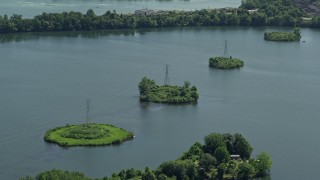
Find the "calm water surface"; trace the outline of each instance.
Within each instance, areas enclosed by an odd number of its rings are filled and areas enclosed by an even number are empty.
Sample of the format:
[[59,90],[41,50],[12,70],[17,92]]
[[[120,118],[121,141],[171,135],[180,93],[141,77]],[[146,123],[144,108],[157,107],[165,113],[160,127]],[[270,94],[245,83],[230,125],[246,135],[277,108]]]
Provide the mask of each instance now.
[[234,7],[239,7],[241,0],[0,0],[0,15],[6,14],[10,15],[15,14],[20,14],[26,17],[32,17],[43,12],[51,12],[76,11],[85,12],[89,9],[93,9],[97,14],[102,14],[109,10],[115,10],[122,13],[133,13],[136,9],[146,8],[158,10],[191,10],[211,8]]
[[[125,168],[143,168],[147,166],[154,168],[164,161],[175,159],[196,141],[204,142],[202,137],[212,132],[242,133],[251,143],[254,148],[253,156],[264,151],[270,152],[273,160],[272,179],[317,179],[320,168],[319,140],[320,114],[320,63],[319,58],[320,30],[302,29],[302,38],[305,42],[280,43],[263,41],[263,34],[268,28],[209,28],[200,28],[124,31],[106,31],[82,33],[65,33],[0,35],[0,117],[1,121],[0,132],[0,179],[16,179],[22,176],[35,174],[41,171],[54,168],[81,171],[92,177],[102,177]],[[42,138],[46,130],[61,125],[85,122],[85,101],[88,97],[91,101],[91,118],[93,122],[109,123],[135,132],[136,138],[119,146],[96,147],[92,148],[78,147],[65,149],[55,145],[45,143]],[[199,104],[176,106],[139,103],[137,84],[144,75],[154,79],[161,84],[164,80],[164,64],[170,64],[169,76],[172,84],[182,84],[186,80],[197,86],[200,92]],[[223,55],[224,40],[228,40],[228,50],[231,55],[245,60],[245,67],[238,70],[222,71],[208,68],[208,57]]]

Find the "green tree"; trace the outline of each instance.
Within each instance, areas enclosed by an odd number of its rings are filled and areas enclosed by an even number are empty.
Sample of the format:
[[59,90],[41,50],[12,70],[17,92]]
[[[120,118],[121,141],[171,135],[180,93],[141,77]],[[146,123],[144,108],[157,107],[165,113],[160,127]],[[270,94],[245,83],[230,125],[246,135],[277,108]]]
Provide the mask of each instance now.
[[235,137],[235,136],[229,133],[224,133],[226,134],[222,134],[224,141],[226,145],[227,149],[228,150],[230,154],[236,154],[234,149]]
[[226,147],[226,144],[225,143],[222,135],[218,133],[212,133],[204,137],[205,144],[204,147],[204,151],[213,155],[217,148],[222,147]]
[[223,179],[223,177],[227,169],[227,165],[225,163],[221,163],[218,167],[217,172],[218,170],[217,174],[217,178],[219,179]]
[[228,16],[227,25],[232,26],[238,26],[240,23],[240,17],[239,16],[235,14],[232,14]]
[[189,81],[185,81],[184,84],[184,86],[183,87],[187,89],[190,87],[191,83]]
[[254,166],[258,176],[263,176],[267,175],[270,171],[271,170],[272,162],[271,158],[269,154],[265,152],[263,152],[257,156],[257,160],[253,163]]
[[244,162],[240,164],[239,167],[238,178],[243,179],[250,179],[254,177],[255,175],[255,171],[254,167],[250,164],[246,162]]
[[145,94],[153,89],[156,85],[155,81],[147,78],[148,77],[143,77],[142,81],[140,82],[138,86],[139,88],[140,94]]
[[256,26],[262,26],[267,24],[267,16],[263,13],[254,13],[252,16],[252,20],[251,25]]
[[223,163],[222,162],[228,163],[230,160],[230,155],[226,147],[219,147],[215,150],[214,155],[215,159],[216,158],[219,163]]
[[235,160],[230,160],[228,164],[226,173],[231,175],[233,178],[234,179],[236,179],[239,171],[239,161]]
[[137,171],[132,168],[128,169],[127,169],[125,173],[125,178],[127,179],[131,179],[136,177],[140,175],[139,171]]
[[166,175],[162,174],[160,174],[157,176],[157,180],[168,180],[169,179]]
[[234,136],[235,140],[234,145],[234,152],[235,154],[239,154],[240,155],[242,159],[249,159],[253,150],[253,149],[249,142],[240,134],[236,133]]
[[146,166],[145,171],[142,175],[141,180],[156,180],[156,177],[154,173],[147,167]]
[[252,20],[251,21],[251,17],[247,14],[243,14],[245,15],[241,15],[240,18],[240,25],[245,26],[246,26],[250,25]]
[[311,22],[311,26],[316,28],[320,28],[320,16],[316,16],[312,18]]
[[202,149],[203,147],[201,143],[197,142],[195,143],[190,147],[188,151],[184,152],[182,156],[181,155],[181,160],[184,160],[188,159],[193,160],[198,160],[200,156],[204,153]]
[[217,162],[216,158],[211,155],[211,154],[206,153],[202,155],[201,156],[199,160],[199,168],[203,168],[205,171],[206,172],[210,172],[210,171],[214,166],[215,168],[215,166]]
[[290,27],[295,26],[296,26],[297,21],[296,18],[286,13],[286,14],[283,15],[283,21],[282,25],[287,26],[292,26]]
[[173,161],[169,161],[164,163],[159,166],[158,171],[160,174],[164,174],[170,177],[175,176],[177,180],[182,180],[185,175],[190,179],[194,179],[197,175],[197,172],[195,164],[192,160],[177,160]]
[[210,176],[210,180],[216,180],[217,175],[218,177],[218,173],[217,169],[212,169],[209,175]]
[[301,38],[300,32],[300,28],[295,28],[293,33],[298,37]]
[[240,7],[250,10],[251,9],[256,9],[258,7],[257,4],[258,3],[260,3],[254,0],[241,0],[241,6]]
[[96,16],[93,10],[91,9],[89,9],[88,11],[87,9],[86,16],[91,17],[92,17],[92,18]]

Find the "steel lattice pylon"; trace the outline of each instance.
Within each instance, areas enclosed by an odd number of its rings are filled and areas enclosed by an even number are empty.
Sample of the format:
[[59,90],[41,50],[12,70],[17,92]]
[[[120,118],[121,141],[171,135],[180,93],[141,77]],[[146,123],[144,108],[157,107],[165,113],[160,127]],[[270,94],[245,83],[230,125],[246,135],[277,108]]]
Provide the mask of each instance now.
[[227,45],[227,40],[225,40],[225,44],[224,53],[224,57],[227,58],[229,57]]
[[165,66],[166,70],[165,71],[165,76],[164,85],[170,85],[169,74],[169,66],[167,63]]

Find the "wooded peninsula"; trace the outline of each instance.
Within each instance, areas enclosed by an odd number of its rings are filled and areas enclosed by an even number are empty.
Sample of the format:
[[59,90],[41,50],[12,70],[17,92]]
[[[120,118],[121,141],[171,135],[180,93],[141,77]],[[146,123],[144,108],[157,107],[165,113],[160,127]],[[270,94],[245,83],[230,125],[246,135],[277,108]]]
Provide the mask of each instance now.
[[[95,178],[97,180],[126,180],[130,179],[137,180],[193,180],[216,179],[249,179],[267,176],[271,170],[272,162],[270,155],[265,152],[258,154],[256,158],[252,158],[251,155],[253,149],[249,142],[240,134],[228,134],[212,133],[204,137],[204,145],[198,142],[194,143],[191,147],[178,158],[175,160],[164,162],[157,168],[154,171],[147,167],[143,170],[130,169],[122,170],[118,173],[113,173],[111,177]],[[19,179],[22,180],[46,180],[65,179],[88,180],[92,180],[93,178],[86,177],[82,172],[72,172],[54,169],[48,171],[42,172],[34,177],[28,176]]]
[[279,0],[275,1],[259,0],[243,0],[239,8],[206,9],[193,11],[159,11],[146,15],[124,14],[120,14],[115,11],[108,11],[102,15],[96,15],[91,8],[84,14],[80,12],[74,12],[74,11],[58,13],[43,13],[32,18],[22,18],[21,15],[15,14],[10,17],[6,15],[0,17],[0,33],[29,32],[42,32],[65,31],[83,31],[109,29],[127,29],[150,28],[173,27],[202,26],[283,26],[296,27],[294,26],[320,28],[320,17],[315,15],[308,14],[295,4],[293,0]]

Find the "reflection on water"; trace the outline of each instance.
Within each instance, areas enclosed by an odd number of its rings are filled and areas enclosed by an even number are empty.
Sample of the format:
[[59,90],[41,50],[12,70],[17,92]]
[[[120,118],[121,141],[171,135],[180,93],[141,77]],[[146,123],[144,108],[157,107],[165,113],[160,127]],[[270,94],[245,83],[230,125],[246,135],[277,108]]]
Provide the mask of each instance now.
[[134,30],[128,30],[120,31],[122,30],[114,31],[107,31],[101,30],[103,31],[97,31],[77,32],[52,32],[46,33],[48,32],[42,33],[16,33],[4,34],[0,34],[0,42],[3,43],[14,42],[18,42],[30,40],[36,40],[40,39],[44,37],[71,37],[78,38],[76,37],[89,38],[97,38],[103,36],[132,36],[139,35],[147,32],[141,32]]
[[145,35],[150,32],[165,32],[181,30],[186,29],[192,29],[196,31],[200,31],[200,28],[194,27],[196,28],[189,27],[185,27],[187,28],[165,28],[153,29],[121,30],[108,30],[86,31],[81,31],[49,32],[42,32],[20,33],[16,33],[0,34],[0,43],[19,42],[21,42],[31,40],[38,40],[45,37],[63,37],[84,38],[95,38],[113,36],[138,36]]

